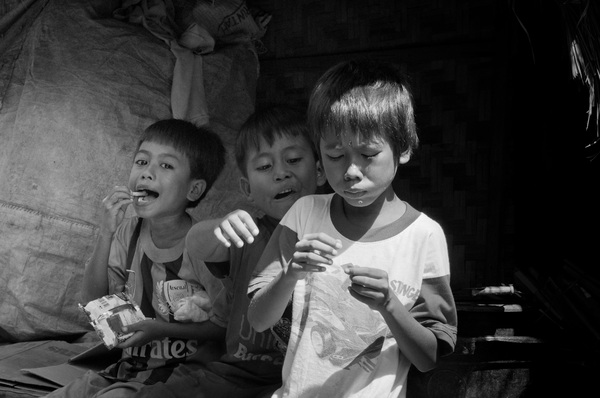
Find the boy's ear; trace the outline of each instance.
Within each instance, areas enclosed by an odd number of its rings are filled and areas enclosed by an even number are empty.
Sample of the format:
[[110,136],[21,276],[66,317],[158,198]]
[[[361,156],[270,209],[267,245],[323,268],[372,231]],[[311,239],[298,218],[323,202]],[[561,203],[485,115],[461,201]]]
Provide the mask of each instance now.
[[251,190],[249,182],[247,178],[245,177],[241,177],[240,180],[240,188],[242,192],[247,198],[252,203],[253,199],[251,195]]
[[399,159],[399,164],[406,164],[410,159],[411,155],[411,151],[409,150],[408,150],[401,154],[401,155]]
[[317,160],[316,165],[317,187],[318,186],[323,186],[327,181],[325,173],[320,161],[321,160]]
[[190,188],[187,195],[187,199],[192,202],[193,202],[199,199],[205,191],[206,189],[206,181],[203,179],[196,179],[191,182]]

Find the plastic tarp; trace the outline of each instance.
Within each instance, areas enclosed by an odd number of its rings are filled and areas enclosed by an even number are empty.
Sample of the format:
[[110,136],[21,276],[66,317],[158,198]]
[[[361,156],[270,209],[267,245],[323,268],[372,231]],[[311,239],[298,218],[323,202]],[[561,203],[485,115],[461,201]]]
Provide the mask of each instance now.
[[[175,58],[169,46],[142,26],[113,18],[113,10],[121,4],[115,1],[35,0],[28,2],[0,38],[0,343],[70,336],[91,330],[77,306],[84,265],[92,250],[99,220],[101,200],[112,186],[126,183],[137,138],[141,131],[155,120],[172,117],[170,102]],[[235,208],[249,206],[238,190],[238,176],[231,148],[238,129],[254,109],[256,83],[258,76],[258,61],[253,44],[247,39],[228,43],[217,44],[212,52],[202,55],[203,81],[211,128],[220,134],[229,150],[229,162],[220,179],[194,213],[203,218],[223,215]]]

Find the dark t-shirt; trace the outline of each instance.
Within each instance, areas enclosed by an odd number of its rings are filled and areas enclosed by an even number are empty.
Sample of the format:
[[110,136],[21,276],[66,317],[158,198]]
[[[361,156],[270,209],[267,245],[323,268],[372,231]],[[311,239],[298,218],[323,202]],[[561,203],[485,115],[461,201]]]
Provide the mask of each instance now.
[[232,245],[230,249],[230,261],[221,263],[206,263],[209,270],[217,277],[222,278],[225,294],[218,299],[225,302],[215,306],[214,311],[222,311],[217,317],[229,319],[226,336],[226,353],[220,361],[209,363],[208,368],[225,378],[244,379],[254,379],[260,383],[271,384],[281,383],[281,374],[284,356],[282,346],[286,343],[285,338],[276,334],[269,330],[260,333],[253,329],[247,319],[247,312],[250,300],[247,294],[248,284],[253,271],[278,222],[271,218],[264,216],[256,221],[260,232],[252,244],[245,244],[241,249]]

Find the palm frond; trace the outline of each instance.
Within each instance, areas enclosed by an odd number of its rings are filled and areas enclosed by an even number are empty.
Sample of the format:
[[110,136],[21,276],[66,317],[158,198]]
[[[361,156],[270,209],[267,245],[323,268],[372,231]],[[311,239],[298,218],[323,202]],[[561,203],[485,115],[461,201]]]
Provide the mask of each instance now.
[[600,12],[600,3],[596,0],[557,0],[564,18],[567,39],[570,46],[571,72],[574,79],[578,79],[588,88],[588,111],[587,130],[595,115],[596,135],[586,145],[586,150],[592,154],[588,157],[592,160],[600,154],[600,129]]

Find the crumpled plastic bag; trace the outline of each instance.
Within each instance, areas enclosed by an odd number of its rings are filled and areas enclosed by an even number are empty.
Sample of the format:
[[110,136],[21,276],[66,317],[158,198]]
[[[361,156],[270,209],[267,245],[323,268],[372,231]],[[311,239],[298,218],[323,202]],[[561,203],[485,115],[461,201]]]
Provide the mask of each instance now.
[[196,291],[193,295],[179,299],[176,303],[177,310],[174,313],[175,320],[182,322],[201,322],[209,319],[208,313],[212,307],[210,299],[208,295],[205,291]]

